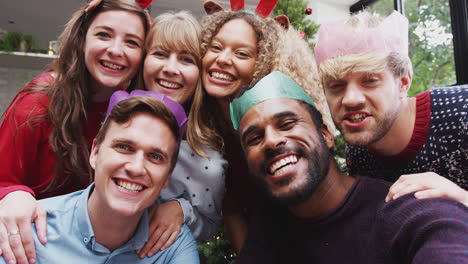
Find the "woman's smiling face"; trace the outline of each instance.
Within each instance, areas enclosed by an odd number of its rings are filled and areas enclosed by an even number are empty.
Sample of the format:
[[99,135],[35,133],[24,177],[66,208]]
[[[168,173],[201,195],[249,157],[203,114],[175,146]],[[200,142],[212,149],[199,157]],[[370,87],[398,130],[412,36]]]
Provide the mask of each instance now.
[[195,56],[190,54],[186,51],[180,50],[166,50],[156,43],[148,52],[144,62],[144,68],[143,73],[145,85],[148,90],[162,93],[181,104],[185,103],[193,94],[197,85],[199,78],[199,70]]
[[213,38],[202,61],[203,70],[202,75],[204,87],[208,94],[218,99],[228,99],[234,95],[242,86],[250,83],[255,69],[255,65],[257,57],[257,36],[252,26],[243,19],[233,19],[223,25],[218,32]]

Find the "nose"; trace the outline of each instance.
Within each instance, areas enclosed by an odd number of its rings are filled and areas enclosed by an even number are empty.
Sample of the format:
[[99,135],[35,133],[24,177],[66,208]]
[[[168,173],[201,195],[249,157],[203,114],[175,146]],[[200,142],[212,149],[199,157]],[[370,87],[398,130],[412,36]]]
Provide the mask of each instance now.
[[110,45],[109,49],[108,47],[108,51],[112,56],[116,57],[120,57],[123,56],[123,44],[122,42],[118,40],[114,40]]
[[264,140],[265,149],[275,149],[280,146],[285,144],[286,142],[286,138],[276,129],[272,127],[269,127],[265,129]]
[[167,60],[166,61],[163,67],[163,72],[170,75],[175,75],[179,74],[178,60],[175,54],[171,54]]
[[145,164],[144,166],[145,161],[144,157],[144,153],[139,153],[137,152],[129,158],[125,165],[125,169],[129,176],[132,177],[137,177],[145,175],[146,173]]
[[347,107],[356,107],[361,105],[365,103],[365,97],[361,88],[358,84],[350,83],[349,83],[346,88],[342,101],[342,104]]
[[228,49],[226,49],[224,50],[218,54],[218,56],[216,60],[217,63],[221,65],[225,65],[227,66],[232,64],[232,52]]

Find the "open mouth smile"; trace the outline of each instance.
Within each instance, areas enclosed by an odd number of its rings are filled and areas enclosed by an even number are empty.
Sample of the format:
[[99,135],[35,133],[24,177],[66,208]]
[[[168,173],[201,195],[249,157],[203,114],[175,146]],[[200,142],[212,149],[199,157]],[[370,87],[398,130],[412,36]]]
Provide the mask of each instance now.
[[233,82],[237,80],[237,78],[236,78],[230,74],[225,72],[211,71],[209,73],[212,78],[217,79],[222,81]]
[[181,84],[174,82],[172,82],[165,80],[158,79],[157,82],[159,85],[165,88],[170,89],[179,89],[183,87]]
[[298,160],[297,156],[293,154],[280,159],[279,160],[272,163],[268,168],[268,173],[274,176],[283,174],[285,172],[290,168],[291,168],[296,164]]
[[140,184],[130,182],[120,179],[114,179],[114,181],[118,187],[119,188],[124,191],[137,193],[140,192],[146,188],[146,187]]
[[105,61],[101,61],[101,65],[102,65],[107,68],[114,70],[122,70],[126,67],[119,65],[115,64]]

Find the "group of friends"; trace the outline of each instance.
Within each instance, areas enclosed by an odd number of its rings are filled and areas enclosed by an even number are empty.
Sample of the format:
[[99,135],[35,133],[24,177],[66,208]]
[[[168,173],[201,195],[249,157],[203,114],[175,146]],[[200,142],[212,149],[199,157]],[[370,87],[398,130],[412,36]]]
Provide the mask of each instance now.
[[[412,97],[407,96],[414,75],[408,53],[408,20],[396,12],[385,18],[363,12],[342,20],[321,25],[314,53],[285,17],[269,18],[275,1],[261,1],[255,12],[245,10],[243,1],[231,1],[231,10],[225,10],[214,1],[205,2],[206,15],[200,23],[188,12],[167,13],[151,18],[146,9],[148,1],[120,0],[94,0],[74,13],[60,37],[61,51],[49,69],[22,88],[3,115],[0,131],[0,239],[1,263],[200,263],[196,243],[212,238],[223,223],[237,255],[236,263],[468,263],[467,118],[468,85],[432,89]],[[334,158],[334,139],[338,129],[345,139],[348,174],[340,171]]]

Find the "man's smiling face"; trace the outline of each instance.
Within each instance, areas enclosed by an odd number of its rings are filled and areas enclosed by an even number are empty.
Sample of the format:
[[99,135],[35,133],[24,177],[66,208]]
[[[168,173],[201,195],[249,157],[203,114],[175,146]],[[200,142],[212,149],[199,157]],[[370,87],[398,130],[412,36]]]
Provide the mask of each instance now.
[[331,136],[325,128],[317,129],[310,113],[305,104],[293,99],[285,98],[268,99],[256,105],[247,111],[241,121],[239,129],[242,145],[245,151],[250,171],[274,200],[289,204],[299,203],[309,197],[328,173],[330,158],[330,154],[321,132],[325,132],[326,136]]
[[160,191],[167,186],[172,170],[171,161],[174,157],[176,150],[177,142],[173,132],[163,120],[147,113],[136,113],[128,121],[120,124],[112,120],[102,141],[99,145],[94,141],[90,159],[90,163],[95,171],[96,186],[90,199],[97,202],[101,209],[106,209],[123,216],[131,216],[142,214],[145,208],[149,207],[159,196]]

